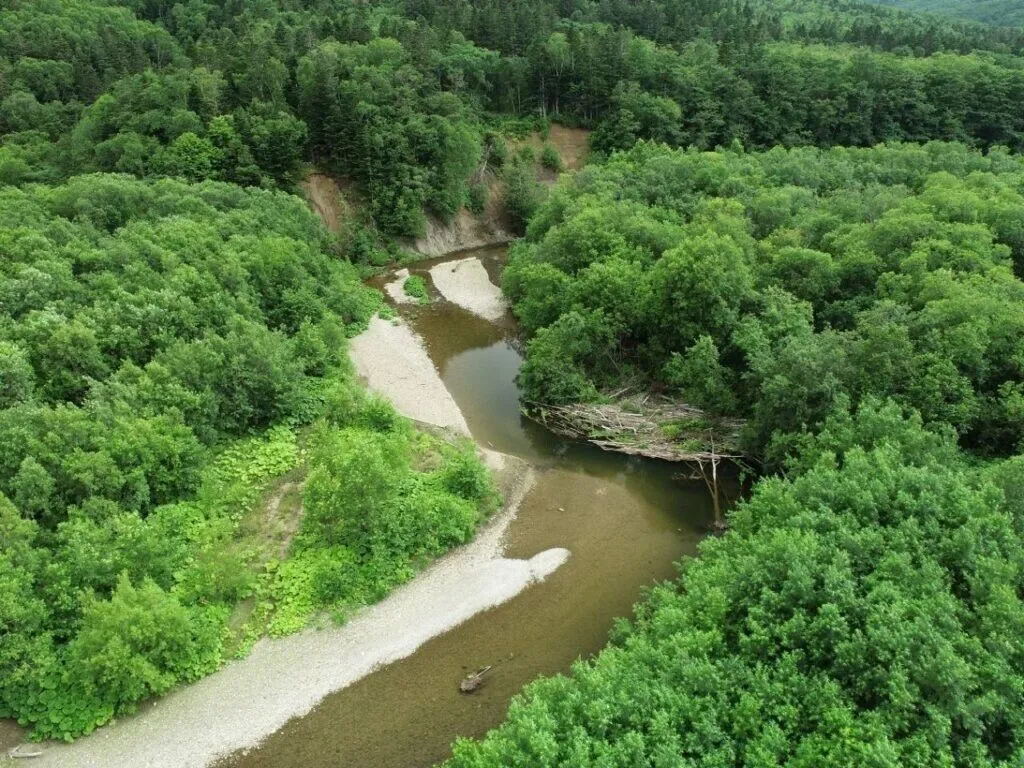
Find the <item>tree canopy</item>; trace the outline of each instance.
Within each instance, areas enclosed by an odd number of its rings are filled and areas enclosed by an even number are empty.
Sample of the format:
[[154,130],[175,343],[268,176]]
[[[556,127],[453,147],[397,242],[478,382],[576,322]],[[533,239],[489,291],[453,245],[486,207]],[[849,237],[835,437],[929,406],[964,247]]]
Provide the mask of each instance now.
[[[127,176],[88,175],[58,185],[0,189],[0,442],[5,447],[0,462],[0,715],[16,717],[39,735],[70,738],[92,730],[142,699],[213,671],[238,642],[227,629],[236,602],[254,596],[259,606],[248,631],[280,633],[297,630],[316,609],[344,610],[379,598],[429,558],[466,539],[494,502],[489,477],[472,452],[415,434],[386,405],[365,397],[349,376],[344,341],[378,306],[379,299],[361,284],[355,267],[330,255],[328,234],[297,197],[214,182],[142,181]],[[261,541],[259,497],[287,472],[309,473],[305,516],[294,544]],[[316,421],[309,457],[301,459],[297,427]]]
[[1022,620],[1020,499],[1004,483],[1020,470],[1005,464],[980,474],[960,458],[951,436],[924,430],[918,418],[906,418],[895,405],[866,401],[856,413],[837,411],[791,461],[785,478],[766,479],[732,512],[730,533],[701,545],[700,556],[681,565],[679,581],[651,589],[632,622],[623,622],[614,630],[611,645],[592,661],[577,662],[570,677],[558,676],[533,683],[511,705],[507,722],[479,742],[459,741],[449,768],[507,765],[556,766],[854,766],[1014,765],[1022,759],[1021,649],[1018,640]]
[[[1021,312],[1024,202],[1018,191],[1024,168],[1017,157],[996,150],[984,155],[957,145],[932,143],[859,149],[686,152],[642,144],[559,185],[532,220],[526,240],[514,248],[503,284],[530,339],[522,379],[528,400],[555,403],[592,399],[633,379],[749,419],[749,445],[756,453],[819,424],[841,398],[890,397],[919,411],[928,423],[952,425],[967,445],[986,453],[1007,454],[1020,446],[1018,402],[1024,381]],[[729,398],[703,394],[708,375],[728,385]]]
[[[743,447],[766,470],[724,534],[645,599],[599,658],[532,687],[488,739],[458,744],[452,766],[850,766],[1015,766],[1022,763],[1021,559],[1024,396],[1024,32],[1017,4],[995,0],[452,0],[6,0],[0,6],[0,717],[15,717],[40,737],[77,738],[150,697],[208,673],[263,635],[294,632],[323,610],[339,617],[382,596],[443,550],[467,540],[497,498],[473,447],[422,434],[353,381],[344,343],[381,305],[360,279],[435,219],[498,214],[525,238],[513,247],[503,283],[526,337],[522,394],[541,405],[605,401],[627,389],[666,397],[744,426]],[[358,211],[353,232],[331,235],[294,193],[313,169],[333,176]],[[562,164],[545,133],[553,120],[589,130],[594,164],[545,188]],[[524,135],[541,133],[539,159]]]
[[964,0],[872,0],[885,5],[890,5],[907,10],[920,11],[976,21],[999,26],[1024,26],[1024,10],[1013,0],[975,0],[971,2]]

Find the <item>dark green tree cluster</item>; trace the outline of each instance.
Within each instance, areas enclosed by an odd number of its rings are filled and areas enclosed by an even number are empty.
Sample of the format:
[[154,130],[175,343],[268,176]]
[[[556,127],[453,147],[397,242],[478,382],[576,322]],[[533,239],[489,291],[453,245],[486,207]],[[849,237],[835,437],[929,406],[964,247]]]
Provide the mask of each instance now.
[[537,681],[512,703],[507,722],[479,742],[460,741],[448,768],[591,766],[791,766],[805,768],[966,766],[1011,768],[1024,759],[1024,697],[1020,635],[1023,624],[1021,457],[979,472],[959,455],[952,435],[931,433],[895,406],[871,401],[853,415],[840,409],[789,463],[787,478],[764,479],[732,513],[730,533],[702,544],[700,557],[683,564],[678,582],[653,588],[632,622],[619,624],[608,647],[593,661],[576,663],[572,676]]
[[[389,234],[419,234],[423,228],[424,208],[448,219],[467,201],[469,176],[479,161],[481,150],[479,130],[470,123],[471,111],[461,92],[474,93],[481,89],[496,56],[461,40],[452,45],[455,50],[436,58],[437,78],[427,78],[414,66],[406,49],[395,39],[380,39],[364,44],[323,43],[300,60],[297,75],[300,113],[311,127],[310,149],[323,166],[359,181],[376,226]],[[438,77],[449,87],[439,88]]]
[[[965,53],[980,50],[1019,55],[1024,47],[1024,30],[1008,26],[996,27],[994,18],[985,19],[959,14],[960,20],[920,13],[907,13],[885,5],[892,5],[899,9],[908,8],[910,4],[899,0],[878,5],[848,0],[786,0],[771,4],[782,14],[784,39],[828,43],[846,43],[869,46],[876,49],[920,56],[926,56],[938,52],[954,52]],[[973,9],[984,5],[983,1],[969,3]]]
[[[723,1],[706,3],[704,16],[683,4],[673,11],[675,22],[655,25],[658,29],[677,28],[680,32],[667,38],[624,14],[590,14],[574,10],[571,21],[559,17],[553,6],[532,16],[526,45],[520,41],[524,27],[492,23],[492,17],[516,13],[516,4],[428,4],[409,7],[443,29],[468,29],[473,40],[504,53],[490,76],[494,93],[488,104],[501,111],[534,111],[598,127],[594,145],[599,150],[628,149],[639,137],[711,149],[738,139],[753,147],[808,144],[869,146],[882,141],[942,139],[1019,147],[1024,127],[1015,105],[1024,88],[1020,59],[1005,54],[1020,51],[1024,38],[992,43],[993,29],[979,26],[974,36],[951,36],[947,44],[925,45],[939,34],[919,27],[920,18],[870,6],[836,9],[796,3],[775,22],[756,20],[771,17],[772,9]],[[653,3],[664,17],[674,4]]]
[[982,22],[986,24],[1005,26],[1024,26],[1024,10],[1016,0],[871,0],[874,2],[913,11],[920,11]]
[[[663,45],[680,46],[700,39],[720,44],[728,56],[738,56],[767,41],[848,43],[925,56],[941,51],[967,53],[976,49],[1018,54],[1024,46],[1024,31],[1010,27],[993,27],[969,21],[912,13],[856,0],[605,0],[599,3],[586,0],[521,0],[512,3],[499,0],[407,0],[404,4],[405,13],[441,29],[459,30],[484,47],[520,56],[529,54],[531,47],[557,30],[562,20],[578,24],[604,24],[626,28],[647,39]],[[985,0],[969,3],[958,0],[881,0],[884,4],[904,7],[913,3],[969,6],[978,11],[987,3],[1011,5],[1014,0]],[[976,20],[996,23],[998,14],[988,13],[989,18]]]
[[1024,199],[1019,192],[1024,166],[1017,157],[995,150],[986,156],[959,145],[933,143],[860,149],[686,152],[642,144],[600,166],[592,166],[556,190],[532,220],[526,241],[514,248],[503,284],[530,339],[522,381],[528,400],[561,403],[598,398],[600,392],[633,381],[669,389],[700,406],[750,418],[748,439],[755,452],[819,424],[842,397],[888,396],[920,411],[927,422],[951,425],[973,448],[1003,454],[1021,445],[1021,405],[1024,392],[1024,285],[1014,273],[1024,267]]
[[[625,38],[620,44],[605,43],[624,55],[613,67],[614,79],[573,81],[562,87],[560,79],[547,77],[550,105],[581,119],[601,115],[593,143],[598,150],[627,149],[639,138],[707,148],[726,146],[736,139],[751,147],[768,148],[777,145],[868,146],[885,141],[921,141],[933,139],[1019,148],[1024,129],[1018,110],[1010,105],[1024,92],[1024,72],[1015,59],[1005,62],[988,54],[955,55],[945,54],[916,58],[854,48],[778,43],[762,46],[735,64],[721,58],[719,50],[705,42],[690,43],[680,51],[655,46],[622,32],[607,31],[607,35]],[[601,35],[568,36],[569,58],[589,76],[594,71],[581,62],[613,58],[602,44],[589,48]]]
[[99,175],[78,177],[63,185],[3,189],[0,199],[0,491],[0,716],[15,716],[44,735],[70,737],[90,730],[140,699],[206,673],[220,663],[227,609],[238,598],[245,569],[229,548],[238,495],[257,493],[260,478],[291,468],[277,459],[255,463],[239,473],[238,491],[208,467],[227,440],[275,425],[305,423],[319,416],[343,358],[347,331],[365,320],[377,304],[350,267],[325,254],[327,235],[299,199],[209,182],[199,186]]
[[79,122],[59,144],[61,160],[67,172],[121,172],[141,176],[170,176],[190,181],[217,180],[246,185],[287,185],[294,180],[303,160],[307,131],[305,124],[285,109],[266,102],[253,102],[248,106],[227,110],[226,87],[220,74],[199,68],[158,75],[150,71],[120,80],[83,112]]
[[131,12],[115,5],[79,0],[50,0],[37,3],[6,2],[0,11],[0,133],[34,129],[57,135],[74,119],[76,110],[92,102],[119,78],[151,68],[161,69],[184,65],[186,61],[173,37],[164,29],[136,18]]
[[369,222],[388,235],[414,235],[423,231],[425,211],[446,218],[471,200],[467,180],[479,160],[484,126],[494,113],[541,114],[598,128],[594,145],[600,150],[626,149],[639,138],[710,148],[739,140],[749,147],[813,144],[869,146],[882,141],[955,140],[983,146],[1020,146],[1024,126],[1018,105],[1024,96],[1023,33],[836,0],[789,0],[782,4],[745,0],[613,2],[384,2],[356,4],[340,0],[213,4],[131,0],[115,5],[86,0],[53,0],[42,4],[14,4],[0,12],[0,183],[48,182],[85,172],[116,172],[289,188],[310,160],[355,182],[365,199]]

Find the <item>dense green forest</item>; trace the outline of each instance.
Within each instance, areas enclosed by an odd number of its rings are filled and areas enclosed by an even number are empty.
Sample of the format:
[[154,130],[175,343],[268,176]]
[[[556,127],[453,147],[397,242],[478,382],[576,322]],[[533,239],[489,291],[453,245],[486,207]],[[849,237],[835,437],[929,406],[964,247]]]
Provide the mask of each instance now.
[[513,703],[507,723],[480,742],[459,742],[451,768],[505,765],[588,766],[1013,766],[1024,757],[1024,693],[1019,632],[1024,622],[1021,484],[1022,329],[1022,165],[1020,157],[995,149],[985,154],[951,143],[870,148],[681,151],[644,143],[561,183],[531,219],[526,239],[514,247],[504,284],[530,340],[521,380],[527,397],[544,402],[600,401],[602,391],[655,390],[715,412],[746,418],[746,447],[778,475],[762,479],[729,516],[729,533],[702,545],[699,558],[681,565],[679,582],[658,586],[614,633],[611,647],[565,676],[537,682]]
[[1002,26],[1024,26],[1024,9],[1017,0],[871,0],[880,4],[894,6],[902,9],[939,14]]
[[1024,388],[1024,285],[1014,274],[1024,266],[1024,162],[1000,150],[984,155],[958,145],[933,143],[860,149],[685,152],[643,144],[560,185],[532,219],[526,240],[514,248],[503,284],[530,339],[522,380],[527,399],[543,403],[585,402],[627,384],[664,390],[710,411],[748,418],[748,449],[774,458],[804,430],[815,430],[842,398],[891,397],[920,413],[926,422],[951,425],[971,448],[990,455],[1012,452],[1020,445]]
[[[340,612],[379,597],[409,577],[422,561],[467,538],[495,501],[486,471],[469,448],[457,448],[415,432],[385,404],[362,394],[349,373],[344,340],[378,307],[378,298],[360,284],[355,268],[329,255],[326,231],[297,197],[214,182],[142,181],[123,176],[92,174],[59,185],[0,190],[0,241],[3,245],[0,362],[0,537],[0,619],[0,713],[34,726],[37,734],[67,738],[88,732],[142,698],[204,675],[260,632],[293,632],[321,607]],[[304,478],[305,516],[291,546],[265,531],[260,500],[279,477]],[[258,604],[240,638],[227,630],[235,603],[254,596]]]
[[626,148],[639,137],[709,148],[739,140],[749,147],[802,144],[869,146],[881,141],[942,139],[1018,148],[1024,128],[1018,105],[1024,95],[1024,70],[1015,54],[1024,47],[1024,32],[921,18],[872,6],[790,0],[786,4],[709,0],[696,5],[675,3],[427,2],[353,4],[344,0],[285,3],[127,3],[128,9],[88,0],[49,0],[45,3],[7,2],[0,12],[0,179],[8,183],[53,182],[81,172],[114,172],[290,188],[307,160],[355,182],[365,198],[368,221],[385,234],[417,234],[424,227],[424,210],[446,219],[468,199],[467,177],[489,150],[496,116],[553,115],[599,129],[598,149]]
[[[14,716],[40,736],[76,738],[149,696],[208,673],[266,633],[287,634],[325,610],[340,618],[407,579],[429,558],[468,538],[497,497],[473,450],[420,433],[352,381],[344,346],[382,304],[359,280],[395,252],[394,237],[423,234],[428,218],[486,209],[486,195],[500,190],[506,215],[526,236],[513,249],[504,282],[526,337],[523,395],[542,404],[599,401],[627,386],[744,419],[744,450],[767,474],[675,583],[656,587],[597,660],[532,687],[487,740],[459,744],[453,765],[752,765],[1011,766],[1023,761],[1021,445],[1024,438],[1024,164],[1024,31],[992,3],[970,4],[970,21],[841,0],[190,0],[0,0],[0,561],[0,716]],[[543,191],[530,152],[510,151],[511,140],[554,120],[590,129],[594,165]],[[293,192],[313,167],[342,180],[357,216],[332,236]],[[296,531],[269,529],[261,509],[271,500],[283,514],[305,508]],[[539,160],[551,170],[560,163],[550,147]],[[484,168],[501,184],[479,183]]]
[[537,681],[512,703],[507,722],[481,742],[457,743],[450,768],[490,768],[494,766],[791,766],[809,768],[941,766],[1015,766],[1024,758],[1022,667],[1022,462],[1020,457],[979,470],[961,456],[949,432],[931,432],[893,406],[866,400],[855,414],[839,408],[787,463],[786,477],[765,479],[731,515],[731,532],[703,544],[699,558],[683,564],[679,581],[652,589],[632,622],[617,626],[610,646],[593,661],[577,663],[571,676]]

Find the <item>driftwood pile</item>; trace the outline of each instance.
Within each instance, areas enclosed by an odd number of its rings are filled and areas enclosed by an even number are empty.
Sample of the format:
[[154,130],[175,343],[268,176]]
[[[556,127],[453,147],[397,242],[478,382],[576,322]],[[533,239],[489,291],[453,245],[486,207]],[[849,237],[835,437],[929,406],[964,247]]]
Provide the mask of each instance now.
[[614,404],[531,405],[528,415],[552,431],[567,437],[586,440],[606,450],[688,464],[693,470],[686,478],[705,481],[712,502],[714,515],[713,526],[717,531],[725,528],[720,499],[718,467],[723,460],[742,465],[743,456],[738,449],[742,421],[715,417],[693,406],[666,400],[652,400],[650,395]]
[[[529,416],[553,431],[567,437],[586,440],[606,450],[679,462],[691,462],[742,458],[736,449],[743,421],[716,418],[693,406],[667,401],[653,402],[648,398],[628,402],[626,406],[615,404],[530,405]],[[663,426],[669,424],[683,427],[676,433],[667,434]]]

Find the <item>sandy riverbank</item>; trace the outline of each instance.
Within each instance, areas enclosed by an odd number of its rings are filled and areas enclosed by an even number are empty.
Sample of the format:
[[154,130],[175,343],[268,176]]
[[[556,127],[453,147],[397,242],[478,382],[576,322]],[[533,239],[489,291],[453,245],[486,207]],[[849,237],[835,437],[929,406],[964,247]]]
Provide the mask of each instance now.
[[487,320],[494,322],[503,319],[509,310],[509,306],[499,287],[492,283],[488,274],[479,258],[471,257],[436,265],[429,270],[433,284],[445,299]]
[[409,304],[418,302],[416,298],[406,293],[404,287],[405,281],[409,278],[410,274],[408,269],[401,269],[394,273],[391,280],[383,287],[388,296],[397,304]]
[[[505,532],[534,482],[534,471],[520,459],[483,449],[486,460],[495,470],[507,504],[470,543],[450,552],[384,600],[360,612],[343,626],[303,632],[283,639],[261,639],[247,658],[231,663],[216,674],[175,691],[140,711],[72,744],[45,744],[43,756],[32,759],[32,765],[54,768],[205,768],[232,752],[253,747],[292,718],[306,714],[326,696],[357,681],[382,666],[411,655],[427,641],[450,630],[476,614],[507,601],[556,570],[570,556],[567,550],[553,547],[524,560],[503,557]],[[403,322],[374,319],[367,331],[352,341],[349,355],[371,389],[392,400],[403,415],[468,436],[466,421],[431,363],[420,339]]]
[[505,456],[500,478],[508,502],[471,543],[439,559],[413,580],[379,603],[364,610],[342,627],[306,631],[283,639],[259,641],[249,656],[194,684],[175,691],[137,714],[108,726],[72,744],[48,744],[31,765],[54,768],[201,768],[236,750],[252,747],[292,718],[307,714],[322,698],[358,680],[385,664],[407,657],[428,640],[451,629],[477,613],[508,600],[530,584],[543,579],[568,558],[567,550],[547,550],[527,560],[501,558],[503,536],[519,505],[533,483],[533,472],[521,461]]
[[469,428],[455,400],[445,387],[418,336],[401,320],[390,321],[375,316],[365,331],[350,342],[349,353],[357,372],[369,389],[389,399],[400,413],[415,420],[448,429],[463,435],[470,435]]

